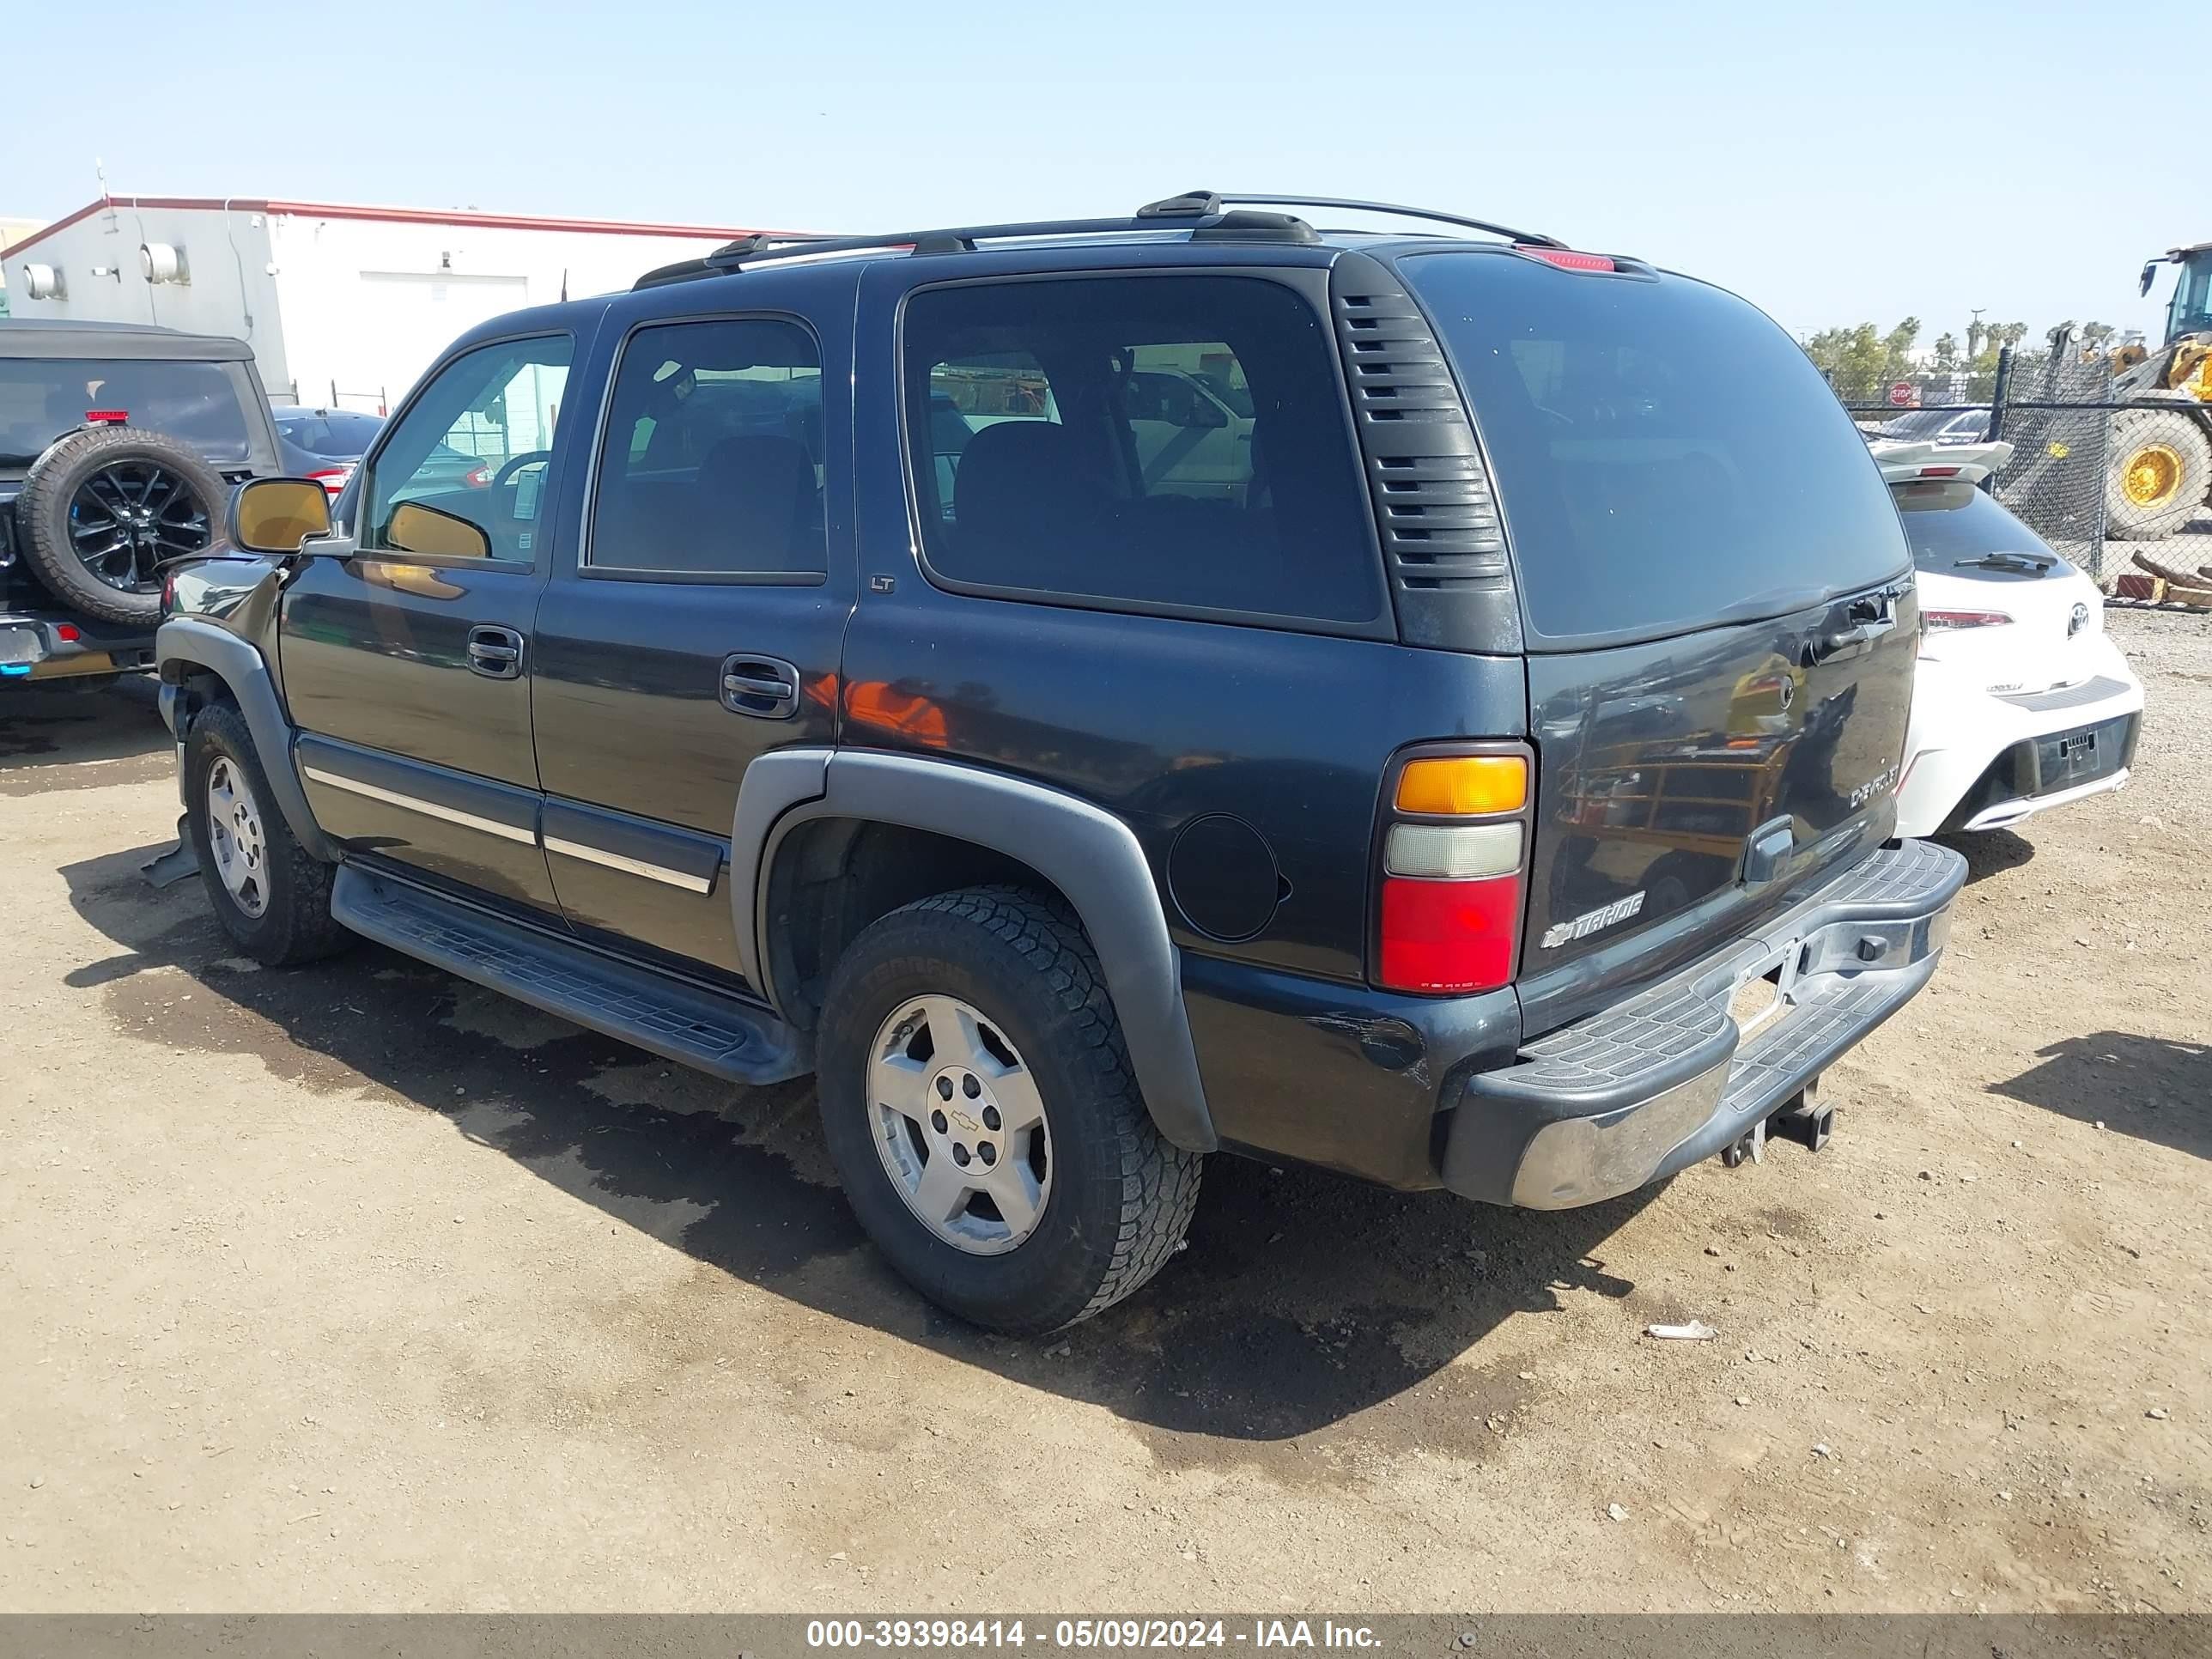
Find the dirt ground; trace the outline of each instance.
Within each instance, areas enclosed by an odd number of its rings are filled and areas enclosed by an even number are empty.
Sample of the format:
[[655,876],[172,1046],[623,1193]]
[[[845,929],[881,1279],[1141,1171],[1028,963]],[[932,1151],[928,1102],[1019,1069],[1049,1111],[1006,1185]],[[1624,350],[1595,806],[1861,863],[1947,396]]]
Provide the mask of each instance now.
[[[373,948],[297,974],[264,973],[228,951],[195,882],[156,893],[138,873],[176,817],[172,759],[144,687],[74,696],[11,692],[0,716],[0,1607],[9,1609],[884,1609],[889,1610],[2203,1609],[2212,1606],[2212,1243],[2205,1195],[2212,1139],[2212,618],[2112,611],[2152,699],[2134,787],[1976,844],[1951,953],[1932,988],[1829,1076],[1843,1127],[1817,1158],[1785,1145],[1744,1171],[1705,1164],[1656,1191],[1577,1213],[1513,1213],[1217,1159],[1187,1252],[1134,1301],[1061,1338],[986,1339],[930,1313],[860,1240],[830,1178],[805,1087],[733,1091]],[[1644,1325],[1698,1317],[1719,1328],[1711,1344],[1653,1342]]]

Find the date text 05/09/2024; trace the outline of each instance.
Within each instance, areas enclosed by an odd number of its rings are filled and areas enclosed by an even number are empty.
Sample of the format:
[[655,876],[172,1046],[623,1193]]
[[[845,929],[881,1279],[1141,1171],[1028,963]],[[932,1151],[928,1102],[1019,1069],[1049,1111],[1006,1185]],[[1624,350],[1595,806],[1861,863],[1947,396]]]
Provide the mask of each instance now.
[[1060,1650],[1147,1650],[1241,1647],[1265,1650],[1306,1648],[1370,1649],[1380,1645],[1376,1632],[1364,1625],[1281,1619],[1254,1620],[1246,1626],[1231,1626],[1226,1620],[1136,1618],[1026,1620],[1018,1618],[830,1620],[809,1620],[805,1638],[810,1649],[1022,1649],[1030,1644]]

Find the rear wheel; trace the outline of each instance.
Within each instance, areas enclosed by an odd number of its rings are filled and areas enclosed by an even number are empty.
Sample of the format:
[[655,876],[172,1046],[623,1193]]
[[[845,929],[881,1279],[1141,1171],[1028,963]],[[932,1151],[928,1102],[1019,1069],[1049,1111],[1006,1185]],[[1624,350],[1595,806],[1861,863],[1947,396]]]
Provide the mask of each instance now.
[[2212,489],[2212,441],[2193,415],[2179,410],[2131,410],[2115,416],[2111,430],[2106,491],[2106,532],[2117,539],[2161,540],[2183,528],[2203,505]]
[[1018,1334],[1046,1331],[1085,1318],[1130,1294],[1156,1273],[1180,1245],[1195,1203],[1202,1160],[1167,1143],[1154,1127],[1131,1074],[1120,1028],[1088,940],[1066,909],[1013,889],[970,889],[921,900],[884,918],[860,934],[840,960],[826,1000],[819,1042],[819,1093],[826,1139],[858,1219],[897,1272],[934,1303],[979,1325]]

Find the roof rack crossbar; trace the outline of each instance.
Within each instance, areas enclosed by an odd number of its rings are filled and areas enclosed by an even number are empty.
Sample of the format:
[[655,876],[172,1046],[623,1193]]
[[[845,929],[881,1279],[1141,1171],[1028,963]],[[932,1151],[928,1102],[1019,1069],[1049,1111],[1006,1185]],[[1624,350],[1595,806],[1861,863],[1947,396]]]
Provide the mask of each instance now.
[[1018,222],[854,235],[757,232],[738,238],[703,256],[647,271],[634,286],[641,289],[730,272],[772,261],[866,252],[931,254],[974,252],[983,241],[1190,230],[1194,236],[1309,242],[1316,240],[1311,225],[1288,214],[1237,212],[1237,207],[1320,207],[1382,213],[1476,229],[1526,245],[1564,250],[1567,245],[1551,236],[1443,211],[1361,199],[1249,192],[1217,192],[1200,190],[1147,204],[1131,216]]
[[1455,225],[1505,237],[1517,243],[1564,249],[1568,245],[1553,237],[1449,212],[1377,201],[1284,193],[1195,191],[1152,204],[1142,212],[1151,217],[1177,217],[1200,213],[1219,213],[1229,204],[1315,207],[1376,212]]
[[1305,242],[1315,240],[1310,227],[1288,215],[1245,215],[1224,211],[1206,215],[1182,216],[1177,222],[1163,222],[1141,214],[1133,216],[1020,222],[839,236],[804,236],[763,233],[739,239],[698,259],[682,262],[647,273],[635,286],[641,288],[732,271],[773,261],[851,252],[906,251],[915,255],[971,252],[987,241],[1121,234],[1159,234],[1190,228],[1194,233]]

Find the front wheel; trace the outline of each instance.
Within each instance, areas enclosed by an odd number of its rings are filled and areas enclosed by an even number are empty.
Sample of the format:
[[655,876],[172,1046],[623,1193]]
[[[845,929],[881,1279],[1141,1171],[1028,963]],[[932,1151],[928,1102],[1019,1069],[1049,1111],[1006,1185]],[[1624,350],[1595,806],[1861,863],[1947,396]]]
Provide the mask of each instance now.
[[1082,1320],[1131,1294],[1161,1268],[1181,1244],[1195,1204],[1202,1160],[1169,1144],[1154,1127],[1132,1076],[1120,1028],[1090,942],[1065,908],[1016,889],[969,889],[918,901],[872,924],[841,957],[825,1003],[819,1043],[819,1094],[827,1143],[858,1219],[897,1272],[933,1302],[973,1323],[1015,1334],[1043,1332]]
[[2112,420],[2107,452],[2106,533],[2118,540],[2163,540],[2183,528],[2204,504],[2212,488],[2212,441],[2197,418],[2185,410],[2136,410],[2120,412]]
[[306,851],[277,809],[249,731],[242,717],[228,704],[216,703],[198,713],[189,729],[184,759],[187,831],[216,918],[247,955],[270,966],[297,964],[333,954],[354,938],[331,917],[330,904],[333,870]]

